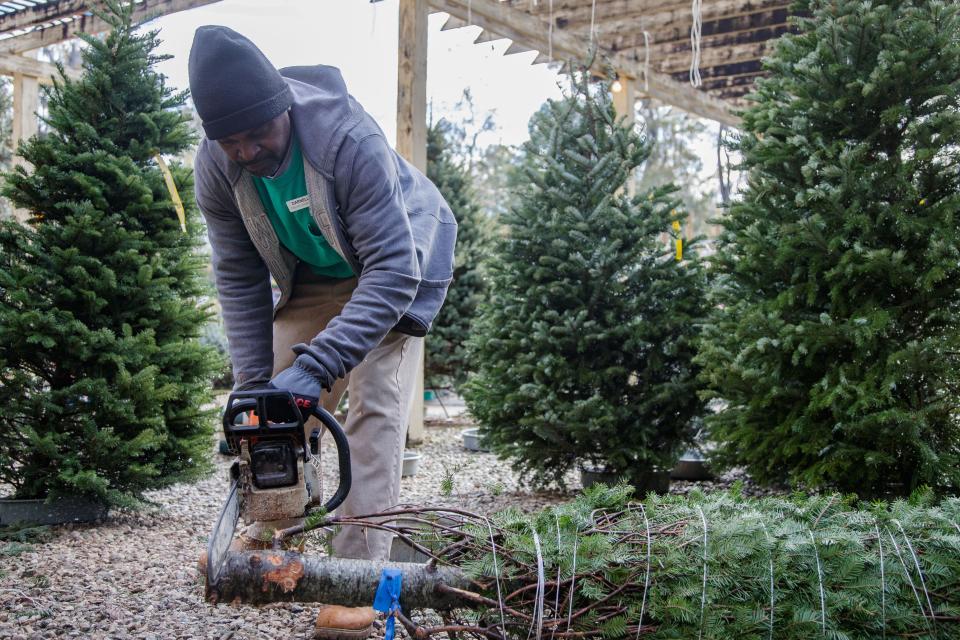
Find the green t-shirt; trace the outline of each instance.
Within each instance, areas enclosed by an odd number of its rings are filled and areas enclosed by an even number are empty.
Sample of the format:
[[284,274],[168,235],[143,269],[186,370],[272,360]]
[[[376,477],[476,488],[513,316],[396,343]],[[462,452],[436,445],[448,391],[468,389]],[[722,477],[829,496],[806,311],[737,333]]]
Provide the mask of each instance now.
[[315,274],[333,278],[346,278],[354,276],[353,270],[328,243],[317,226],[311,214],[304,174],[303,160],[297,135],[292,135],[289,165],[283,173],[273,178],[264,178],[253,176],[254,183],[267,215],[282,245],[310,267]]

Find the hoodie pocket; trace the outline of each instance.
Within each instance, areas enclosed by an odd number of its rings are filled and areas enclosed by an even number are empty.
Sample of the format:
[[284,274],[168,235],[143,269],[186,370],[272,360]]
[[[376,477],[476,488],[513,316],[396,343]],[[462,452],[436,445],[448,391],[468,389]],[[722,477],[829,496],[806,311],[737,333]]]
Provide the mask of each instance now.
[[409,218],[414,239],[421,273],[421,286],[436,288],[448,287],[453,278],[454,254],[457,232],[457,225],[447,206],[441,206],[447,212],[450,222],[442,222],[443,214],[438,215],[410,212]]

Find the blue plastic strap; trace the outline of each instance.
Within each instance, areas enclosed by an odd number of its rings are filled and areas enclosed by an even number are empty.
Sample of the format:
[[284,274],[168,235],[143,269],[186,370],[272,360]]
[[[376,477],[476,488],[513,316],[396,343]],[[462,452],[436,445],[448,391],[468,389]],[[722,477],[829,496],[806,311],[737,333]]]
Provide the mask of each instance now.
[[393,640],[395,631],[395,619],[394,612],[400,610],[399,598],[401,589],[402,575],[399,569],[386,568],[382,570],[381,578],[375,596],[373,606],[375,610],[389,614],[386,621],[384,640]]

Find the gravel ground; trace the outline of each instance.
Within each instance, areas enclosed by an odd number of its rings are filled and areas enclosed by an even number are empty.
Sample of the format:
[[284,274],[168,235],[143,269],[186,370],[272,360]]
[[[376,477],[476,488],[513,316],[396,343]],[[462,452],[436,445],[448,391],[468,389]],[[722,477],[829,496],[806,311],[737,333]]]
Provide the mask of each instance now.
[[[29,640],[54,638],[169,639],[204,638],[219,639],[310,638],[316,607],[308,604],[280,604],[259,608],[205,603],[197,561],[226,494],[228,459],[217,455],[217,473],[195,484],[177,485],[148,495],[158,506],[141,512],[112,514],[102,525],[73,525],[50,528],[44,539],[21,543],[0,543],[0,638]],[[514,473],[491,454],[468,452],[462,447],[461,430],[470,425],[459,405],[447,403],[445,412],[437,405],[429,406],[425,443],[416,449],[423,455],[417,474],[402,480],[401,500],[410,504],[456,506],[489,513],[510,505],[529,510],[571,499],[579,488],[579,481],[571,475],[568,491],[533,491],[521,485]],[[714,483],[699,483],[706,488],[723,488],[739,476],[733,473]],[[336,468],[324,468],[325,481],[332,491]],[[674,491],[685,494],[693,483],[674,483]],[[324,461],[336,461],[332,451],[323,455]]]

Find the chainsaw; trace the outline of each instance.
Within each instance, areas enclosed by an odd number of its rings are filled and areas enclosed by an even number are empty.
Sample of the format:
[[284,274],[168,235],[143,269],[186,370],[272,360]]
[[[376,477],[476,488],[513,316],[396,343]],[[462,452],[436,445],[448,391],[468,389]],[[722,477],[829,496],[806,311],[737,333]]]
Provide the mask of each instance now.
[[289,391],[270,389],[231,393],[223,413],[223,431],[229,450],[237,456],[230,470],[231,484],[227,498],[208,540],[206,559],[206,578],[208,590],[218,582],[223,564],[232,543],[241,517],[258,532],[253,537],[260,538],[274,529],[286,527],[306,516],[308,511],[322,504],[320,477],[313,461],[318,454],[321,429],[313,429],[307,443],[304,426],[307,418],[314,415],[331,435],[337,448],[339,464],[339,482],[336,492],[322,505],[324,513],[330,513],[343,502],[351,487],[350,453],[347,438],[341,426],[331,414],[318,405],[305,415]]

